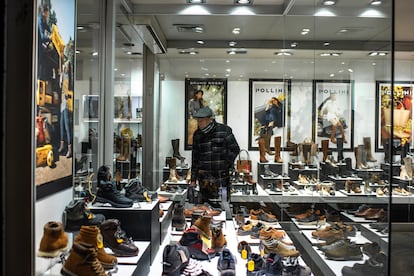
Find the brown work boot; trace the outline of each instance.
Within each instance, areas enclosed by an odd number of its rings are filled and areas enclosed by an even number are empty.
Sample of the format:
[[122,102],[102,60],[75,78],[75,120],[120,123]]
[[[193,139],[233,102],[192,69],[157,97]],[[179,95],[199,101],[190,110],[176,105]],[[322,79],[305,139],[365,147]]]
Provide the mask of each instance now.
[[210,238],[212,237],[212,234],[210,229],[210,225],[212,218],[211,216],[206,215],[202,215],[194,222],[194,226],[206,236]]
[[100,262],[105,269],[112,269],[117,263],[117,259],[115,256],[107,254],[104,249],[103,242],[103,238],[98,227],[96,226],[82,226],[79,233],[75,238],[75,243],[81,243],[81,242],[89,244],[95,245],[97,249],[97,257]]
[[135,245],[130,237],[128,237],[126,233],[121,229],[119,220],[115,219],[108,219],[102,223],[100,227],[101,233],[103,237],[104,245],[108,247],[113,251],[116,256],[122,257],[126,257],[137,256],[139,252],[139,250]]
[[215,250],[216,253],[222,251],[227,242],[222,230],[223,225],[223,221],[218,221],[220,222],[212,222],[210,226],[211,226],[212,238],[212,249]]
[[40,244],[38,252],[38,256],[41,257],[51,258],[56,257],[62,252],[66,251],[68,248],[68,238],[66,233],[64,232],[62,223],[60,222],[50,221],[44,225],[44,232]]
[[66,276],[81,275],[90,275],[105,276],[107,275],[97,257],[97,250],[95,246],[90,244],[82,243],[74,243],[70,252],[70,254],[66,261],[65,261],[61,270],[61,274]]

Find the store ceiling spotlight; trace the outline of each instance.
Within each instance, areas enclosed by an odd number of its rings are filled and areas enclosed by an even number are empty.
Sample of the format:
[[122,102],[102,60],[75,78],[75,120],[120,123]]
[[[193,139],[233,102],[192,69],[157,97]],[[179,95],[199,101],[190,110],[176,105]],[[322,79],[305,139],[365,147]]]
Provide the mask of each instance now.
[[274,54],[278,56],[291,56],[294,54],[291,52],[286,51],[283,51],[279,52],[275,52]]
[[202,4],[206,3],[206,0],[187,0],[187,3],[190,4]]
[[200,33],[204,33],[205,30],[204,25],[200,24],[173,24],[174,28],[175,26],[178,32],[189,32]]
[[382,2],[381,0],[372,0],[370,4],[370,5],[375,6],[379,6],[383,3]]
[[373,51],[375,52],[371,52],[367,55],[370,56],[385,56],[389,54],[387,52],[383,52]]
[[225,51],[228,52],[226,53],[230,55],[241,54],[247,54],[247,50],[243,49],[232,49]]
[[253,4],[253,0],[234,0],[235,5],[236,4],[245,5],[249,5]]
[[331,6],[336,4],[336,0],[323,0],[322,3],[322,5],[327,6]]
[[231,47],[233,47],[237,45],[237,42],[235,41],[231,41],[227,44]]
[[178,52],[179,54],[188,55],[186,54],[191,55],[196,55],[200,53],[194,49],[182,49]]
[[341,55],[343,53],[335,52],[330,52],[328,53],[320,53],[320,55],[321,57],[334,56],[336,57]]

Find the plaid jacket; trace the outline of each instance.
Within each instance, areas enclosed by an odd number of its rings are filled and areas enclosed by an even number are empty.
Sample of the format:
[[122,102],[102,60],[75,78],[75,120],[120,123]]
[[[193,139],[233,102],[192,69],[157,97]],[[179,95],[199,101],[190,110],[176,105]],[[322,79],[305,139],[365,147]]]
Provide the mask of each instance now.
[[212,123],[213,124],[212,128],[206,133],[198,129],[195,132],[193,136],[191,178],[192,181],[205,179],[211,177],[218,179],[222,178],[228,178],[229,169],[234,167],[235,159],[239,153],[240,148],[232,132],[232,130],[229,126],[216,122],[214,119]]

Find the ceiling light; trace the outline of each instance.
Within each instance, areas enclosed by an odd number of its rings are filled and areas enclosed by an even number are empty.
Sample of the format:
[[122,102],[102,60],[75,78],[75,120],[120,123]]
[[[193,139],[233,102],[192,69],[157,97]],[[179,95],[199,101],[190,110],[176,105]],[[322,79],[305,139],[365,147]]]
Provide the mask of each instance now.
[[341,55],[343,53],[335,52],[323,52],[325,53],[320,53],[320,55],[321,57],[334,56],[336,57]]
[[329,46],[331,44],[329,42],[325,42],[324,41],[323,46]]
[[247,52],[247,50],[243,49],[232,49],[225,51],[228,52],[226,53],[230,55],[239,54],[246,54]]
[[371,1],[370,5],[375,6],[379,6],[383,3],[382,2],[381,0],[375,0]]
[[293,48],[297,47],[298,43],[297,45],[297,42],[293,42],[293,44],[292,42],[290,46]]
[[327,6],[331,6],[336,4],[336,1],[334,0],[323,0],[322,3],[322,5]]
[[82,52],[79,50],[75,50],[76,55],[77,54],[80,54]]
[[231,41],[227,44],[231,47],[233,47],[237,45],[237,42],[235,41]]
[[385,56],[389,54],[386,52],[381,52],[376,51],[368,53],[368,56]]
[[234,28],[232,31],[233,34],[240,34],[241,29],[239,28]]
[[353,73],[353,69],[349,68],[348,71],[349,73]]
[[206,0],[187,0],[187,3],[190,4],[201,4],[206,3]]
[[91,55],[94,56],[98,56],[98,52],[94,51],[96,52],[92,52]]
[[174,28],[175,26],[178,32],[188,32],[203,33],[205,29],[204,30],[204,25],[200,24],[173,24]]
[[180,49],[179,54],[186,54],[195,55],[199,53],[199,52],[193,49],[182,49],[184,50],[181,50]]
[[202,40],[198,40],[197,43],[201,45],[204,45],[206,43]]
[[280,52],[275,52],[274,54],[278,56],[292,56],[293,54],[292,52],[282,51]]
[[253,0],[234,0],[235,5],[236,4],[247,5],[251,5],[253,2]]

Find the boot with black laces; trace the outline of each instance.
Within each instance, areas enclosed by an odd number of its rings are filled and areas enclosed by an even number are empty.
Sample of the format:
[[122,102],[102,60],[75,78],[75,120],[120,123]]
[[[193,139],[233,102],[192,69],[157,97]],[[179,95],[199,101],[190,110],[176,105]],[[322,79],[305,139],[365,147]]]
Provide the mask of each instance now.
[[97,202],[104,203],[108,203],[117,208],[127,208],[132,206],[133,204],[133,200],[129,198],[128,198],[124,195],[117,189],[116,184],[111,181],[101,181],[98,183],[98,187],[97,196],[95,200]]
[[64,263],[60,274],[68,276],[78,275],[103,276],[107,275],[104,269],[99,261],[97,257],[97,250],[95,245],[84,243],[76,243],[76,241],[73,245],[68,258]]
[[157,199],[157,193],[148,191],[141,183],[138,179],[133,179],[129,181],[129,182],[124,188],[126,197],[135,201],[142,202],[150,202]]
[[75,232],[80,231],[81,226],[98,226],[105,220],[105,216],[101,214],[93,214],[87,206],[86,202],[82,199],[77,200],[72,200],[65,208],[63,214],[63,218],[64,228],[66,232]]
[[101,224],[100,230],[103,237],[104,246],[110,248],[114,252],[115,256],[121,257],[125,257],[138,256],[139,250],[133,242],[131,237],[128,237],[126,233],[121,228],[119,220],[115,219],[108,219]]

